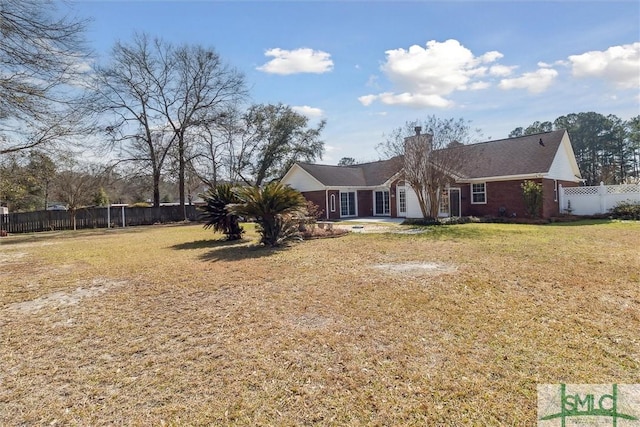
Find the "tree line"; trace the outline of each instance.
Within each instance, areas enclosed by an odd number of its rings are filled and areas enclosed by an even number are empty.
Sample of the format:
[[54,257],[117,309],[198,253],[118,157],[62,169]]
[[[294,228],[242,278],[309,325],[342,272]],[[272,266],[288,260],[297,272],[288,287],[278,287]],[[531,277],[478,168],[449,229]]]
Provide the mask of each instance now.
[[[244,75],[223,60],[214,48],[195,44],[176,45],[147,34],[134,34],[129,41],[115,43],[106,61],[99,62],[89,54],[83,39],[86,21],[69,18],[56,19],[54,2],[37,0],[5,0],[0,8],[2,39],[0,46],[0,200],[14,210],[28,210],[47,205],[51,197],[70,206],[104,198],[128,202],[149,201],[157,207],[174,190],[182,207],[204,184],[214,186],[221,182],[238,183],[258,186],[280,177],[296,160],[313,161],[322,157],[324,144],[320,137],[325,121],[312,126],[308,118],[284,104],[252,104]],[[81,188],[82,198],[69,195],[70,186]],[[63,177],[73,177],[74,185],[61,182]]]
[[605,115],[595,112],[570,113],[557,118],[552,122],[547,121],[541,122],[537,121],[525,128],[519,126],[510,133],[508,137],[514,137],[555,130],[564,129],[568,131],[579,168],[586,185],[597,185],[601,182],[608,184],[620,184],[630,182],[637,182],[640,177],[640,115],[625,121],[614,115]]

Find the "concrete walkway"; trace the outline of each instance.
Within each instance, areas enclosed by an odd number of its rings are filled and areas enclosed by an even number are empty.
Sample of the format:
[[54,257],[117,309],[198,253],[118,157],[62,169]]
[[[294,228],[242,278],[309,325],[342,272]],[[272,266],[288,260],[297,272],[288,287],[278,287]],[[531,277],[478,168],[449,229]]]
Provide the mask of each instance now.
[[351,218],[347,218],[339,220],[339,222],[350,223],[348,222],[363,223],[388,223],[401,224],[406,218],[399,218],[385,217],[379,216],[377,217],[367,217]]
[[367,217],[365,218],[353,218],[343,219],[335,223],[334,227],[348,230],[352,232],[361,233],[374,233],[397,232],[402,229],[399,225],[404,221],[404,218],[378,217]]

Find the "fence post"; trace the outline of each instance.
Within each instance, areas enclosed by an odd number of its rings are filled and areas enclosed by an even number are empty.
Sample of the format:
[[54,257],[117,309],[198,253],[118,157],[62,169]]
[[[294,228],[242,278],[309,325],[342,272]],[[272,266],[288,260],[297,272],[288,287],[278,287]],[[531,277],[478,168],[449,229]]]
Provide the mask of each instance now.
[[565,211],[564,196],[564,189],[562,185],[563,184],[558,184],[558,190],[559,214],[561,214]]
[[598,191],[600,206],[600,212],[601,214],[606,213],[606,202],[607,190],[604,184],[605,183],[601,181],[599,186]]

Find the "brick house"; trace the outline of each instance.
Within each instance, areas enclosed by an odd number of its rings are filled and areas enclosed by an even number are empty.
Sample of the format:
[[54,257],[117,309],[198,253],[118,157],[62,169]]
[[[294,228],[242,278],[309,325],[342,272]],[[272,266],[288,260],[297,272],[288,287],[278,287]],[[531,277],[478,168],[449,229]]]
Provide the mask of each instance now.
[[[526,217],[526,211],[520,185],[527,180],[543,184],[543,205],[540,217],[547,218],[560,214],[557,186],[570,187],[579,185],[581,177],[568,134],[564,129],[550,132],[447,148],[439,151],[455,150],[461,159],[460,165],[452,175],[450,184],[443,189],[439,216],[507,216]],[[349,166],[324,165],[299,162],[293,165],[280,181],[302,192],[305,197],[319,206],[324,212],[324,218],[331,220],[353,217],[387,216],[394,217],[421,218],[422,214],[415,194],[410,186],[402,180],[404,157],[399,156],[386,160]]]

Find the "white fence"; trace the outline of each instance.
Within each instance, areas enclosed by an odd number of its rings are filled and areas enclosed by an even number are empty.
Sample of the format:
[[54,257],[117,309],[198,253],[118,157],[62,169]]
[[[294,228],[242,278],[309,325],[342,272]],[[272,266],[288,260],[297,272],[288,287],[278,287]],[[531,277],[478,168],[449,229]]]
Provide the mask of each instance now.
[[624,202],[640,203],[640,184],[616,185],[605,185],[602,182],[599,186],[577,187],[569,187],[565,188],[560,185],[559,190],[559,200],[561,213],[570,213],[576,215],[590,215],[607,213],[619,203]]

